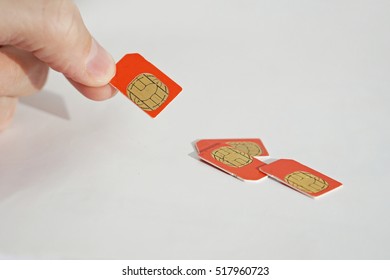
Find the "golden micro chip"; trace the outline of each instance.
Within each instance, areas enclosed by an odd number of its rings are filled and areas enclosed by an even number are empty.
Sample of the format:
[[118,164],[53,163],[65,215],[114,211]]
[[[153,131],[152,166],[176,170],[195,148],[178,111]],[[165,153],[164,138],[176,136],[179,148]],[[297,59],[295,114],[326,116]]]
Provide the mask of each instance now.
[[142,109],[146,111],[152,111],[160,107],[167,99],[169,92],[167,86],[158,79],[154,75],[146,73],[142,73],[135,78],[127,87],[127,94],[130,99],[137,105]]
[[327,188],[329,184],[324,180],[310,173],[302,171],[296,171],[285,176],[285,181],[289,184],[305,192],[314,193],[316,193],[321,191]]
[[255,143],[251,142],[227,142],[227,144],[228,144],[236,149],[245,153],[251,156],[258,156],[262,154],[263,152],[260,146]]
[[249,164],[253,161],[251,157],[247,154],[236,149],[229,147],[222,147],[215,150],[211,153],[212,157],[218,161],[232,167],[236,167],[239,168],[245,166]]

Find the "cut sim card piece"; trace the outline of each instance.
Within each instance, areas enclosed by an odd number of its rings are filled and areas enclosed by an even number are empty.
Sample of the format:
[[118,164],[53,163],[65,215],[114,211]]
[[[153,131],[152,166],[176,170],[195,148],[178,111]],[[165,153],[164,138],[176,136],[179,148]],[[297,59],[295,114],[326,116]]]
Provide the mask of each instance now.
[[110,83],[139,107],[149,115],[154,118],[181,92],[182,88],[165,74],[139,54],[135,53],[125,55],[116,65],[117,69],[116,74]]
[[265,147],[262,143],[260,139],[233,139],[228,141],[225,143],[247,154],[255,157],[258,156],[269,156],[268,152]]
[[322,195],[343,185],[341,183],[325,175],[302,164],[296,161],[288,159],[281,159],[266,165],[260,167],[261,171],[281,182],[300,192],[314,198]]
[[232,147],[225,144],[216,143],[207,149],[202,150],[199,154],[200,158],[210,164],[224,171],[233,176],[246,181],[256,181],[267,177],[267,175],[260,171],[258,168],[266,164],[265,163],[237,149]]
[[254,157],[259,156],[269,156],[268,152],[260,139],[256,138],[242,138],[240,139],[205,139],[198,141],[195,145],[199,153],[200,152],[214,145],[219,144],[226,144],[236,149],[249,155]]

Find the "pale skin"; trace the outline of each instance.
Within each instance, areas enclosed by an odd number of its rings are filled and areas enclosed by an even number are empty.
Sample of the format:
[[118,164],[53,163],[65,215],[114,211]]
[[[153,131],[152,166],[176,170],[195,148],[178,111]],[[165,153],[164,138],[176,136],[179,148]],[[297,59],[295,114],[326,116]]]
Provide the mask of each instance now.
[[107,99],[115,95],[116,91],[109,83],[115,73],[115,64],[112,58],[93,38],[85,26],[78,10],[74,3],[69,0],[0,0],[0,132],[9,126],[14,115],[18,97],[29,95],[38,92],[45,84],[49,67],[63,74],[75,88],[87,98],[98,101]]

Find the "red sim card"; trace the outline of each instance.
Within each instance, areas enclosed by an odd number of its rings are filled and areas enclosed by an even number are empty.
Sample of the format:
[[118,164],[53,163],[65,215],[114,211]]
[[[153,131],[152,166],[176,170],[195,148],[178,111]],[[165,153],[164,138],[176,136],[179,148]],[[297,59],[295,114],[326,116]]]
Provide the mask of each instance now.
[[265,165],[265,163],[237,149],[225,144],[216,144],[207,149],[203,150],[199,153],[199,157],[203,160],[216,167],[224,171],[233,176],[243,180],[256,181],[267,177],[267,175],[259,171],[259,167]]
[[260,167],[260,170],[279,181],[302,193],[314,198],[322,195],[343,185],[341,183],[325,175],[302,164],[296,161],[288,159],[281,159],[266,165]]
[[195,145],[199,154],[202,151],[207,149],[218,144],[226,144],[247,154],[254,157],[261,156],[269,156],[268,152],[260,139],[256,138],[242,138],[238,139],[203,139],[198,141]]
[[125,55],[116,65],[117,68],[115,77],[111,80],[111,84],[149,115],[154,118],[181,92],[182,88],[156,67],[139,54],[135,53]]

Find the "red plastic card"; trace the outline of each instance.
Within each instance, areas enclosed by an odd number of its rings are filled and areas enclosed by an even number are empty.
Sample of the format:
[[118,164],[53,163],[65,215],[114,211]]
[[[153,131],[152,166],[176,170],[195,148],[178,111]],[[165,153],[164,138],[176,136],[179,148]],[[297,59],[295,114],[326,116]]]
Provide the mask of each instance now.
[[111,84],[149,115],[154,118],[181,92],[182,88],[165,74],[139,54],[135,53],[125,55],[117,64],[116,76],[111,80]]
[[225,144],[220,144],[216,143],[218,144],[213,145],[208,149],[203,150],[199,153],[199,157],[203,160],[216,167],[238,178],[243,180],[256,181],[267,177],[267,175],[262,172],[258,168],[266,164],[265,163],[237,149]]
[[198,141],[195,145],[199,153],[217,144],[226,144],[243,152],[251,156],[267,156],[269,155],[267,150],[260,139],[256,138],[241,138],[237,139],[203,139]]
[[266,165],[261,166],[260,170],[268,175],[298,191],[311,197],[317,197],[322,195],[341,186],[341,183],[325,175],[302,164],[296,161],[289,159],[281,159]]

